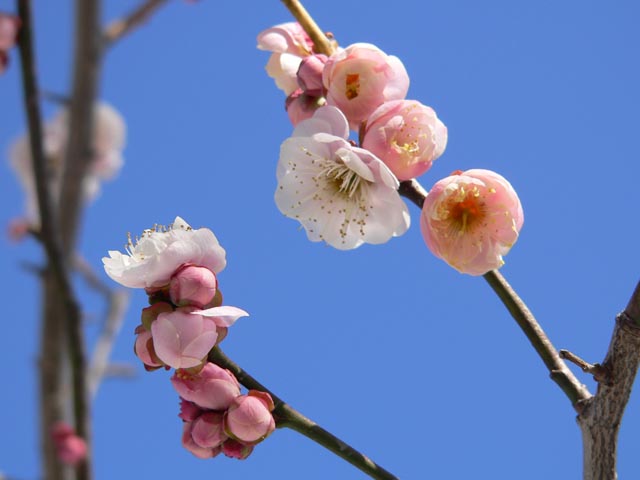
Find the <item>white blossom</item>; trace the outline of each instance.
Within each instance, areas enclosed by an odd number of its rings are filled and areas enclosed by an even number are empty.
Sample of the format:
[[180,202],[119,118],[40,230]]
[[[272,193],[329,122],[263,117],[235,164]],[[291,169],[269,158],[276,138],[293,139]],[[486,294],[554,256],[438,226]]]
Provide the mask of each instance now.
[[398,180],[380,159],[364,149],[352,146],[348,141],[348,123],[341,111],[334,107],[326,106],[318,109],[312,118],[299,123],[292,136],[282,144],[277,171],[278,186],[275,195],[276,204],[282,213],[299,221],[305,229],[310,241],[323,241],[336,248],[344,250],[356,248],[364,243],[379,244],[404,233],[410,225],[408,209],[397,192]]
[[181,218],[177,216],[172,225],[167,228],[156,226],[143,232],[140,238],[133,242],[130,237],[124,254],[118,251],[109,251],[109,256],[102,259],[106,273],[115,281],[127,287],[134,288],[155,288],[164,286],[168,284],[172,275],[181,265],[192,264],[208,268],[216,274],[224,269],[226,265],[226,253],[211,230],[205,228],[193,229]]

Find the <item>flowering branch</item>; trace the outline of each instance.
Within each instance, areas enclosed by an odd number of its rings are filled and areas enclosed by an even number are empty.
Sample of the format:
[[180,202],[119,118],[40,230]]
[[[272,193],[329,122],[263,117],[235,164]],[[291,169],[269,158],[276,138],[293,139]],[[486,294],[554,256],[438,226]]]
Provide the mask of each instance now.
[[146,21],[161,7],[168,2],[166,0],[146,0],[124,17],[110,23],[105,29],[102,36],[103,48],[108,48]]
[[257,390],[269,393],[273,399],[276,408],[272,412],[279,428],[289,428],[307,437],[348,462],[372,478],[382,480],[397,480],[397,477],[378,465],[366,456],[356,450],[294,409],[227,357],[217,346],[209,355],[209,360],[221,367],[230,370],[242,385],[251,390]]
[[[581,384],[561,359],[560,355],[548,338],[530,310],[500,273],[496,270],[491,270],[483,276],[504,304],[525,334],[549,370],[551,378],[558,384],[575,407],[579,402],[587,399],[591,396],[585,386]],[[426,192],[415,179],[409,181],[401,182],[399,191],[401,195],[407,198],[421,209],[426,197]]]
[[313,42],[315,52],[330,56],[335,50],[334,46],[310,15],[301,3],[297,0],[281,0],[281,1],[307,33]]

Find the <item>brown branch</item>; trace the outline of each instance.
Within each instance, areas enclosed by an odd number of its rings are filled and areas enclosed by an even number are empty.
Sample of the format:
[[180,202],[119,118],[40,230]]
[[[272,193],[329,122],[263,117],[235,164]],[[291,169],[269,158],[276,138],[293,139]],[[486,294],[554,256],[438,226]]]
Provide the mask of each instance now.
[[[60,231],[68,262],[76,246],[78,229],[83,205],[83,183],[92,154],[94,114],[94,106],[97,93],[101,59],[100,0],[76,0],[75,19],[75,48],[73,68],[73,85],[69,110],[69,134],[59,201],[60,209]],[[77,480],[88,480],[92,479],[91,458],[91,422],[87,383],[87,370],[85,348],[81,319],[79,315],[74,317],[67,317],[66,329],[72,382],[74,423],[78,435],[83,438],[89,447],[86,460],[77,466]]]
[[216,346],[209,355],[210,361],[232,372],[241,384],[247,388],[269,393],[273,399],[275,404],[273,414],[279,428],[289,428],[307,437],[348,462],[372,478],[380,480],[398,480],[395,476],[329,432],[294,409],[232,361]]
[[110,47],[115,43],[145,22],[161,7],[168,2],[166,0],[146,0],[124,17],[111,22],[105,29],[102,35],[103,46],[105,49]]
[[551,377],[560,387],[571,402],[576,408],[578,403],[591,397],[589,392],[585,385],[581,384],[565,363],[561,359],[559,354],[544,332],[531,312],[515,291],[497,270],[493,270],[483,276],[503,303],[524,333],[548,369]]
[[39,361],[40,377],[41,442],[43,455],[43,467],[48,480],[63,479],[63,466],[58,462],[50,437],[52,425],[64,417],[61,368],[62,367],[61,334],[64,330],[63,319],[80,322],[80,313],[71,284],[63,252],[60,233],[57,229],[57,216],[48,186],[45,158],[42,137],[42,127],[39,102],[33,42],[33,24],[30,0],[18,0],[17,5],[22,24],[18,39],[20,53],[25,110],[26,110],[32,161],[41,225],[39,238],[47,255],[48,263],[44,277],[44,299],[40,357]]
[[314,52],[324,54],[328,56],[332,55],[334,53],[335,49],[333,44],[313,19],[301,3],[297,0],[281,0],[285,6],[302,27],[311,39],[314,45]]
[[596,395],[581,403],[582,408],[578,418],[578,423],[582,431],[583,443],[583,464],[585,480],[609,479],[617,479],[616,466],[618,434],[622,419],[640,363],[640,282],[636,288],[625,310],[617,316],[608,352],[602,364],[611,374],[611,384],[599,383]]
[[589,363],[575,354],[567,350],[561,349],[559,352],[560,357],[578,366],[584,372],[593,375],[595,381],[610,384],[612,383],[611,374],[605,367],[598,363],[592,364]]

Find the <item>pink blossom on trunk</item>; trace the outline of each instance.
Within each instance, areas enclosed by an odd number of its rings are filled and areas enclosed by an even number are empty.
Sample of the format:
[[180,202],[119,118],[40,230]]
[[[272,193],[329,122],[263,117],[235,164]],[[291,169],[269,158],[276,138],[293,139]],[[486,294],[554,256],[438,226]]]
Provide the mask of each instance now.
[[521,203],[514,189],[506,179],[495,172],[479,169],[456,173],[436,183],[427,196],[421,213],[421,228],[425,242],[434,255],[441,258],[458,271],[473,275],[482,275],[491,270],[499,268],[504,264],[503,257],[510,249],[518,238],[524,219]]
[[367,43],[357,43],[333,54],[327,62],[323,71],[323,83],[326,90],[327,104],[336,106],[344,113],[352,130],[358,130],[361,123],[369,117],[377,107],[388,101],[404,99],[409,88],[409,78],[404,66],[397,57],[388,55],[375,46]]
[[72,466],[76,465],[86,458],[87,452],[86,442],[80,437],[76,435],[75,430],[70,426],[63,422],[58,422],[53,427],[51,433],[58,458],[61,462]]
[[386,102],[377,108],[367,120],[362,146],[377,156],[387,165],[400,181],[411,179],[423,174],[430,168],[434,160],[442,154],[447,144],[447,128],[438,118],[433,109],[414,100],[397,100]]

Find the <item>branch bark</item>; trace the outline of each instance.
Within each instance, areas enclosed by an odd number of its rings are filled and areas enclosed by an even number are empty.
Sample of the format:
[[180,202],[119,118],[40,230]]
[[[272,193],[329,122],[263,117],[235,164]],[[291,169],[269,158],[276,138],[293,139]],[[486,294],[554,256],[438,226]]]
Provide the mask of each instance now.
[[584,480],[617,479],[616,465],[618,434],[622,419],[640,363],[640,282],[624,311],[618,315],[607,354],[602,364],[610,373],[610,384],[599,383],[596,395],[580,403],[581,411],[577,420],[582,432],[583,444],[583,458]]

